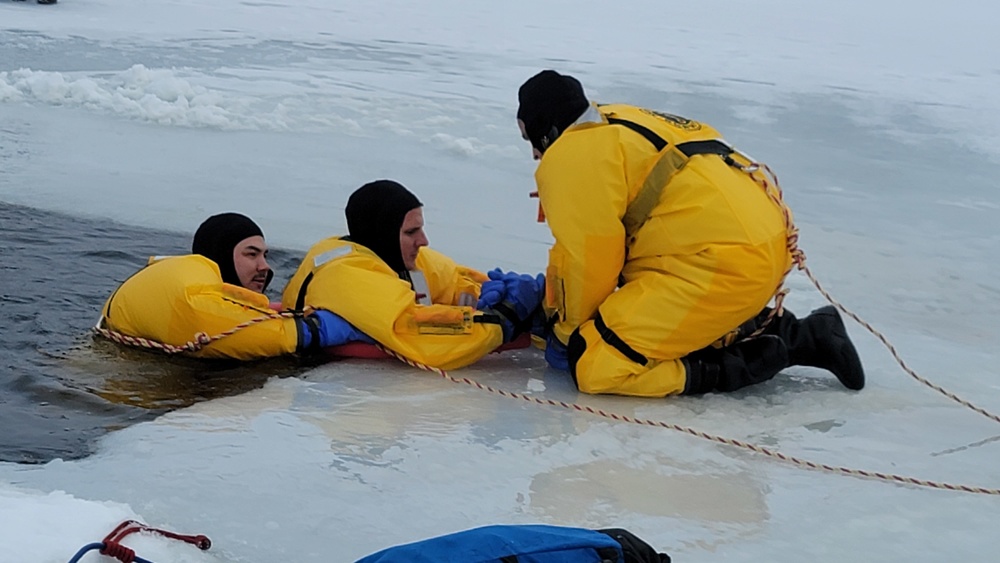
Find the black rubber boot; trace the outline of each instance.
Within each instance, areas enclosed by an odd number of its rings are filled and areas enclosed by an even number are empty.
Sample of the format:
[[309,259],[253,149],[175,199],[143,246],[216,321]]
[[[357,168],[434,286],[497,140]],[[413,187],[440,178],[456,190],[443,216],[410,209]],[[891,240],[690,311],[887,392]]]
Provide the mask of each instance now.
[[721,349],[707,348],[691,354],[683,359],[687,374],[687,378],[683,394],[690,395],[714,391],[729,392],[773,378],[776,374],[789,365],[787,347],[782,339],[774,335],[763,335],[756,338],[741,341]]
[[[865,384],[865,375],[860,358],[848,335],[842,319],[837,309],[833,306],[825,306],[814,311],[806,318],[798,319],[786,309],[781,317],[775,317],[766,328],[764,333],[779,336],[785,343],[788,349],[789,365],[817,367],[832,372],[844,386],[853,390],[861,390]],[[757,318],[762,320],[770,310],[766,310]]]

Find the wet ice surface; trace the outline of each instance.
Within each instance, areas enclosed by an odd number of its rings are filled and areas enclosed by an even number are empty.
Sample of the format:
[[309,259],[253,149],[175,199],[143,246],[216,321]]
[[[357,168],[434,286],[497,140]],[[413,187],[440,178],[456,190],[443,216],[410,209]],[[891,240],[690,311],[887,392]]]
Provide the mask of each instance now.
[[[501,522],[543,522],[590,526],[620,525],[635,529],[682,560],[701,561],[812,557],[822,559],[865,557],[887,560],[923,554],[981,560],[992,548],[991,526],[997,510],[993,498],[895,485],[807,471],[667,429],[615,421],[560,406],[544,406],[499,395],[394,363],[342,362],[313,370],[300,379],[271,380],[263,389],[198,404],[107,436],[99,453],[84,460],[40,466],[1,466],[0,475],[19,489],[62,490],[80,498],[123,503],[148,521],[208,534],[217,545],[211,560],[254,561],[351,559],[388,545],[482,524]],[[483,384],[545,400],[573,402],[618,415],[676,424],[757,444],[817,462],[972,484],[992,483],[997,434],[988,423],[904,384],[895,389],[880,385],[852,395],[822,375],[793,371],[746,393],[680,401],[578,396],[563,376],[540,369],[534,352],[492,357],[460,375]],[[148,547],[148,555],[199,561],[193,549],[161,543]],[[122,509],[107,507],[101,517],[111,527]],[[74,531],[72,508],[61,519]],[[72,533],[59,540],[70,549]]]
[[[825,9],[772,0],[749,12],[676,6],[674,17],[606,18],[593,6],[567,11],[554,4],[534,7],[539,19],[527,20],[517,1],[507,9],[434,3],[416,10],[399,3],[378,10],[321,3],[157,2],[138,7],[65,0],[41,20],[39,6],[3,6],[5,57],[0,68],[0,201],[173,232],[179,245],[209,213],[237,209],[259,220],[271,244],[300,253],[321,237],[344,232],[343,206],[354,187],[379,176],[399,179],[422,197],[432,246],[473,267],[540,271],[551,240],[528,197],[534,166],[512,123],[517,85],[540,68],[553,67],[579,75],[595,100],[634,102],[706,121],[777,171],[796,216],[811,269],[836,297],[887,334],[907,361],[931,380],[993,412],[1000,411],[996,381],[1000,242],[998,233],[996,65],[983,55],[993,4],[967,2],[943,14],[938,4],[918,2],[905,11],[847,2]],[[208,554],[151,537],[134,540],[141,555],[155,561],[347,561],[386,546],[483,524],[521,522],[629,528],[681,561],[993,559],[996,497],[905,486],[809,471],[683,433],[507,397],[391,362],[338,362],[290,378],[255,370],[246,392],[196,395],[190,406],[107,435],[86,459],[31,466],[0,463],[0,537],[12,561],[64,561],[82,544],[98,540],[126,516],[214,539]],[[499,355],[455,374],[496,388],[745,441],[816,462],[950,483],[996,488],[1000,426],[909,379],[875,339],[854,323],[849,327],[866,362],[870,383],[862,393],[847,393],[825,373],[794,367],[767,384],[733,395],[663,400],[581,396],[533,351]],[[86,344],[76,320],[53,337],[81,344],[91,374],[113,359],[111,350]],[[788,304],[799,315],[825,303],[805,276],[794,274]],[[98,288],[73,298],[75,310],[96,309],[120,279]],[[145,369],[125,370],[127,398],[151,391]],[[120,409],[99,394],[75,396],[98,409]],[[36,395],[18,388],[11,402],[30,405]],[[38,254],[52,258],[58,245],[40,241]],[[168,401],[170,388],[153,385],[154,397]],[[58,259],[46,284],[62,279]],[[65,371],[70,360],[59,355],[50,362]]]

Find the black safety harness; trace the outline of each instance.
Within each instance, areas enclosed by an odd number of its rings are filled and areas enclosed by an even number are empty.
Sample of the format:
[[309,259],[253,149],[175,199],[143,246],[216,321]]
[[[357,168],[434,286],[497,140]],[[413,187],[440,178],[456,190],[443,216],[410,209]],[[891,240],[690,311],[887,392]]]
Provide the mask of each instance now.
[[[636,197],[627,208],[622,220],[626,233],[628,245],[632,244],[639,229],[648,219],[654,207],[659,203],[661,194],[674,176],[683,169],[691,158],[697,155],[718,155],[729,165],[742,169],[747,168],[732,157],[736,151],[726,143],[717,139],[690,141],[673,145],[648,128],[635,122],[608,116],[608,124],[623,126],[641,135],[655,147],[659,154],[657,161],[643,183]],[[648,359],[629,345],[607,326],[599,312],[595,318],[595,327],[603,340],[630,360],[644,366],[648,364]],[[578,358],[571,358],[572,366]]]

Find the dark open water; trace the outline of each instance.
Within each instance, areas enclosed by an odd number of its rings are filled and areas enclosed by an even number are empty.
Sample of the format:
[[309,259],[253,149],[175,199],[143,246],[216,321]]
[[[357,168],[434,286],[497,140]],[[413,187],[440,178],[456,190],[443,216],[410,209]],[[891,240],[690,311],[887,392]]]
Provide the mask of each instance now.
[[[91,334],[105,299],[123,280],[143,266],[150,255],[188,253],[191,235],[150,230],[58,214],[0,202],[0,461],[38,463],[58,458],[68,459],[88,456],[96,439],[111,431],[199,401],[240,393],[262,386],[269,377],[295,375],[305,368],[295,360],[285,358],[252,363],[206,362],[123,348]],[[270,263],[277,272],[271,288],[282,288],[302,256],[272,248]]]

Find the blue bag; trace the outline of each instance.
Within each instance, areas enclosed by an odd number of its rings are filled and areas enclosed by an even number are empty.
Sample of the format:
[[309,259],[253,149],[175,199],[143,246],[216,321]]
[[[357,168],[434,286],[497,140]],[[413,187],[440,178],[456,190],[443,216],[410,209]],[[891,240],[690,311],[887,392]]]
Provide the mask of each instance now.
[[491,525],[389,548],[361,559],[355,563],[625,563],[622,545],[612,537],[602,532],[587,529],[542,525]]

